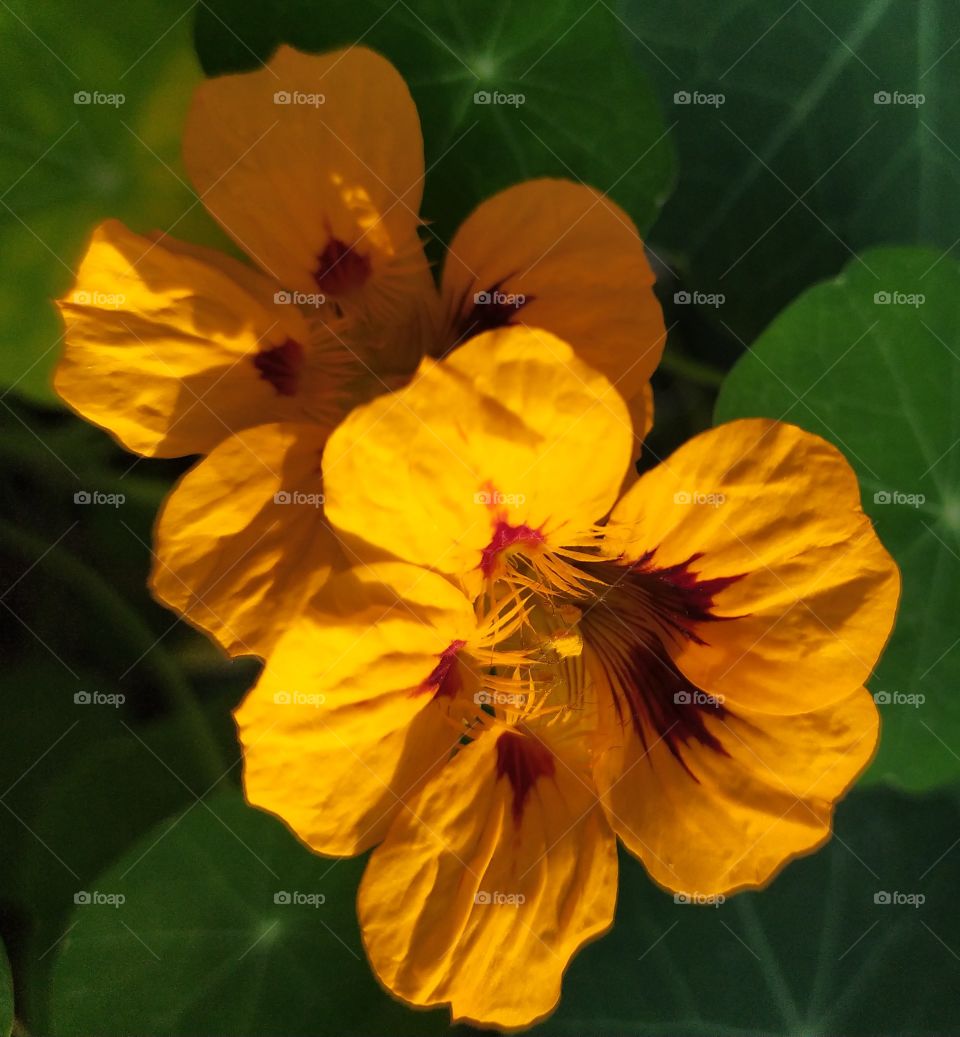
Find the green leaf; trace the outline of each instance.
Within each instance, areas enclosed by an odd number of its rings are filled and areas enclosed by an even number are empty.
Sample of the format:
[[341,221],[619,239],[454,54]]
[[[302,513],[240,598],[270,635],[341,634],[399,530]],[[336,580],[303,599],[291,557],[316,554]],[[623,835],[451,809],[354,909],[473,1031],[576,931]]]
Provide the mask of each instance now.
[[[960,189],[960,96],[955,88],[960,70],[960,7],[950,0],[929,0],[917,4],[855,0],[843,4],[820,0],[748,0],[731,5],[704,0],[621,0],[620,10],[631,32],[636,55],[658,86],[668,122],[676,125],[680,181],[652,235],[655,247],[670,250],[688,275],[690,287],[727,296],[718,313],[736,335],[747,343],[799,290],[838,271],[855,252],[886,243],[925,244],[951,250],[960,238],[960,209],[950,203]],[[724,103],[674,103],[674,94],[724,95]],[[875,104],[876,93],[887,93],[895,103]],[[924,104],[905,103],[909,94],[924,94]]]
[[[960,950],[960,904],[956,896],[956,865],[947,856],[960,819],[955,798],[944,795],[913,799],[887,790],[855,794],[839,806],[835,835],[828,846],[811,857],[793,863],[764,891],[737,895],[716,906],[683,904],[649,884],[635,860],[624,857],[615,931],[587,948],[574,962],[566,978],[560,1011],[533,1033],[579,1036],[590,1033],[688,1037],[764,1037],[771,1034],[811,1037],[941,1034],[956,1031],[955,1005],[948,991],[955,988]],[[919,907],[897,900],[919,894],[926,899]],[[890,904],[874,902],[878,894],[890,894]]]
[[0,941],[0,1036],[7,1037],[11,1034],[14,1020],[14,999],[13,982],[9,963],[3,943]]
[[[952,1033],[951,989],[958,965],[951,949],[960,946],[960,914],[953,871],[946,856],[959,818],[954,797],[909,798],[886,790],[852,796],[838,811],[837,834],[826,849],[792,865],[764,892],[739,895],[715,908],[680,904],[650,883],[639,864],[624,856],[616,929],[584,950],[568,971],[560,1010],[533,1033],[578,1035],[607,1033],[699,1035]],[[278,821],[221,796],[162,826],[96,882],[95,893],[125,895],[122,906],[78,906],[54,970],[51,1030],[59,1035],[227,1033],[235,1035],[426,1034],[446,1029],[445,1012],[412,1012],[392,1002],[371,979],[356,929],[354,897],[362,861],[327,861],[306,852]],[[325,895],[319,907],[274,904],[277,891]],[[893,901],[922,894],[922,906],[874,901],[883,892]]]
[[[537,0],[460,0],[428,0],[412,5],[385,0],[330,0],[320,12],[311,0],[236,3],[231,0],[216,0],[198,9],[196,35],[198,54],[208,74],[254,68],[282,41],[312,52],[361,43],[387,56],[406,78],[419,110],[425,141],[427,173],[423,214],[435,234],[445,242],[477,203],[507,185],[536,176],[561,176],[585,181],[624,205],[643,231],[649,227],[671,184],[673,157],[650,86],[626,52],[617,18],[602,2],[586,9],[575,0],[544,4]],[[475,93],[523,95],[523,103],[475,104]]]
[[718,422],[748,415],[788,420],[830,440],[844,452],[860,478],[864,505],[883,541],[902,569],[903,589],[896,629],[870,685],[877,696],[883,721],[879,753],[868,775],[920,790],[960,777],[960,645],[957,628],[960,600],[960,265],[936,252],[917,249],[869,250],[835,281],[811,289],[780,315],[735,367],[722,388],[716,412]]
[[[378,988],[363,954],[355,914],[355,890],[363,864],[361,860],[336,862],[311,854],[275,819],[248,807],[238,797],[221,795],[161,824],[84,892],[126,897],[122,906],[92,903],[78,906],[54,970],[50,1030],[61,1036],[148,1033],[153,1036],[211,1033],[242,1035],[408,1034],[423,1035],[447,1030],[446,1013],[414,1013],[398,1005]],[[319,905],[275,902],[281,893],[325,898]]]
[[177,235],[195,240],[215,234],[184,178],[179,159],[181,125],[193,85],[201,78],[190,48],[190,6],[143,0],[134,8],[124,0],[106,0],[86,15],[65,0],[34,4],[13,0],[0,6],[0,91],[5,98],[0,127],[4,142],[0,162],[0,381],[41,402],[55,402],[49,379],[59,352],[60,322],[50,301],[71,286],[72,275],[94,225],[106,217],[119,217],[141,232],[172,227]]

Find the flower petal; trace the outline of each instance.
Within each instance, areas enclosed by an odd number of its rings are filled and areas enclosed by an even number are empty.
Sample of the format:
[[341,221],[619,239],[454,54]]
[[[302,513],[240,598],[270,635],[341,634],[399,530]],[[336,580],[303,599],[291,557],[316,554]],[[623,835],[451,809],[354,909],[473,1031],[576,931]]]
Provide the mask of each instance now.
[[675,757],[664,738],[645,747],[628,725],[596,770],[612,826],[632,853],[642,860],[652,877],[667,889],[704,896],[764,885],[788,860],[818,848],[830,836],[833,806],[873,757],[878,735],[878,713],[869,692],[860,688],[837,702],[807,713],[778,716],[737,708],[721,718],[709,713],[704,722],[720,751],[692,738]]
[[273,350],[306,349],[310,333],[296,306],[269,306],[273,286],[253,271],[245,271],[242,283],[227,272],[242,266],[215,264],[179,243],[140,237],[113,220],[98,227],[79,269],[75,287],[59,304],[66,325],[65,352],[55,374],[55,388],[65,401],[87,419],[110,431],[124,446],[140,454],[169,457],[207,451],[232,432],[262,422],[299,417],[303,399],[296,394],[281,392],[255,365]]
[[333,524],[405,559],[462,577],[477,571],[497,526],[527,527],[560,544],[571,530],[579,533],[608,512],[628,465],[632,436],[625,404],[606,379],[576,358],[568,345],[546,332],[510,327],[478,336],[440,362],[426,361],[409,387],[354,410],[332,435],[324,455],[329,515]]
[[167,499],[157,521],[151,589],[162,602],[217,639],[232,654],[265,654],[287,622],[326,580],[333,565],[343,564],[338,541],[324,518],[320,462],[324,434],[317,426],[304,424],[274,424],[247,430],[224,441],[182,478]]
[[838,699],[866,681],[891,631],[899,593],[899,572],[861,509],[857,477],[839,451],[823,440],[791,425],[758,419],[732,422],[695,437],[658,467],[646,473],[615,507],[607,530],[612,552],[636,559],[652,551],[654,564],[660,568],[686,564],[699,582],[734,580],[715,594],[712,613],[725,619],[698,630],[706,644],[683,638],[672,645],[671,654],[684,675],[700,689],[761,712],[786,713],[809,710]]
[[[537,738],[500,729],[485,732],[468,745],[397,815],[384,843],[372,854],[359,891],[358,908],[367,953],[380,980],[396,995],[418,1006],[450,1002],[453,1019],[503,1027],[527,1026],[553,1009],[558,1001],[563,970],[580,945],[606,930],[612,922],[616,892],[617,864],[615,841],[590,785]],[[518,821],[516,809],[518,784],[527,789]]]
[[278,815],[313,849],[325,854],[353,855],[381,841],[403,798],[447,760],[460,741],[461,730],[447,719],[442,701],[424,686],[451,643],[466,640],[473,634],[473,611],[461,593],[437,574],[400,563],[382,563],[337,574],[302,617],[293,620],[272,651],[263,674],[236,713],[244,755],[244,787],[249,801]]
[[269,274],[288,289],[322,294],[348,308],[354,306],[397,314],[416,310],[432,283],[417,233],[424,175],[422,138],[416,109],[404,80],[387,60],[362,46],[312,56],[282,45],[262,70],[210,79],[197,89],[185,131],[184,154],[186,167],[207,208],[241,247]]
[[442,289],[447,311],[448,340],[452,343],[506,322],[544,328],[570,344],[581,359],[607,376],[628,402],[641,393],[661,357],[666,335],[661,308],[653,292],[654,277],[637,230],[626,213],[597,190],[563,179],[536,179],[510,187],[482,203],[459,229],[451,244],[443,272]]

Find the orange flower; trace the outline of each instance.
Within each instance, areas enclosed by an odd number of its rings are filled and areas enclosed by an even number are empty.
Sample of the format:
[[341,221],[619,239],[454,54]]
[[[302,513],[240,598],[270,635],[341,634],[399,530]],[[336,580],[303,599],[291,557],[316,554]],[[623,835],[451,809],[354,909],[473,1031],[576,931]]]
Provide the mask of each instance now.
[[[615,834],[662,886],[699,897],[761,886],[791,859],[828,839],[834,805],[871,759],[878,734],[878,712],[863,686],[892,628],[900,575],[861,510],[856,476],[834,447],[794,426],[762,420],[738,421],[699,435],[618,497],[633,437],[627,407],[608,380],[547,332],[512,328],[479,335],[440,363],[425,361],[409,386],[356,409],[330,437],[325,452],[328,514],[333,525],[410,564],[375,565],[376,596],[316,602],[280,644],[239,714],[248,798],[284,818],[316,851],[355,854],[379,842],[361,887],[360,915],[369,957],[386,987],[413,1004],[451,1003],[454,1017],[507,1027],[527,1025],[555,1006],[562,972],[574,950],[612,920]],[[271,696],[290,687],[327,696],[317,709],[279,710]]]
[[561,710],[563,647],[548,641],[533,651],[513,646],[524,613],[519,599],[508,599],[490,612],[478,612],[463,593],[435,572],[387,561],[334,576],[316,602],[278,639],[258,684],[236,713],[244,754],[244,787],[249,801],[279,815],[314,851],[335,855],[357,854],[375,846],[360,888],[358,907],[367,952],[381,980],[393,993],[417,1005],[451,1004],[455,1018],[508,1027],[526,1024],[551,1010],[558,1000],[563,967],[579,946],[611,925],[616,895],[617,863],[615,839],[598,801],[591,771],[598,728],[595,709]]
[[320,453],[328,434],[353,405],[406,382],[424,354],[441,355],[480,330],[529,321],[562,334],[637,403],[638,434],[646,431],[648,380],[663,347],[663,326],[642,244],[626,214],[588,187],[557,180],[537,180],[508,189],[478,207],[452,243],[438,292],[421,246],[419,209],[425,172],[419,119],[406,85],[389,62],[361,46],[314,57],[283,46],[262,70],[210,80],[198,88],[185,130],[184,162],[204,205],[256,266],[158,234],[143,238],[113,220],[97,228],[74,287],[60,303],[66,324],[66,349],[54,381],[62,399],[135,452],[152,456],[207,455],[175,489],[159,522],[152,588],[161,599],[236,652],[265,652],[276,636],[275,616],[293,614],[341,562],[339,547],[323,519]]

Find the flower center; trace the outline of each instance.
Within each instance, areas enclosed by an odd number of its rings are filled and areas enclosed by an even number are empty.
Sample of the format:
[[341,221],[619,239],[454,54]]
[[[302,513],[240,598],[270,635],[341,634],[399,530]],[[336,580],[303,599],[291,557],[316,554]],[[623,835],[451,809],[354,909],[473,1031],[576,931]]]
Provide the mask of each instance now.
[[620,724],[631,723],[645,748],[651,748],[656,741],[663,741],[680,764],[690,773],[681,755],[681,746],[695,741],[727,756],[726,751],[708,721],[720,721],[728,713],[721,696],[711,695],[688,680],[678,668],[669,647],[687,640],[703,645],[703,625],[727,619],[713,613],[715,596],[742,576],[703,579],[692,567],[703,555],[695,554],[682,563],[666,567],[655,567],[652,550],[636,561],[604,561],[581,563],[580,568],[596,588],[590,598],[578,602],[583,611],[580,625],[592,674],[610,689]]
[[253,364],[259,373],[261,378],[269,382],[279,395],[292,396],[297,393],[304,359],[303,347],[295,340],[288,338],[280,345],[257,353],[252,359]]
[[332,236],[318,258],[318,267],[313,275],[317,285],[323,293],[333,296],[342,296],[354,292],[364,285],[371,273],[371,262],[369,256],[359,254],[353,245],[349,245]]
[[463,679],[458,662],[458,653],[465,647],[466,642],[462,640],[454,640],[442,653],[437,664],[429,675],[416,690],[414,694],[431,693],[436,697],[454,698],[463,689]]
[[514,525],[502,519],[497,519],[494,523],[491,541],[481,552],[480,569],[485,577],[490,578],[496,574],[502,563],[502,557],[513,549],[528,548],[537,548],[544,543],[545,538],[540,530],[534,529],[525,523]]
[[502,285],[510,278],[505,277],[485,290],[475,292],[471,298],[468,294],[461,305],[461,318],[456,330],[456,339],[457,343],[484,332],[508,326],[514,323],[520,310],[525,306],[534,301],[534,297],[515,292],[505,292]]
[[509,731],[499,735],[496,745],[497,759],[497,778],[506,776],[512,786],[512,814],[515,826],[520,826],[525,804],[537,780],[542,777],[552,777],[555,772],[555,763],[551,751],[534,737]]

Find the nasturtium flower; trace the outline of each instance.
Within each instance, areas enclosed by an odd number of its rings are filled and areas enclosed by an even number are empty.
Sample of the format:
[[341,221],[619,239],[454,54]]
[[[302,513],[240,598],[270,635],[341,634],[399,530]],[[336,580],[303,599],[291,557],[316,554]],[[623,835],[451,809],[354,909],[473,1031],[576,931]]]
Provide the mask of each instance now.
[[455,1018],[508,1027],[523,1026],[553,1009],[559,997],[563,967],[581,944],[606,930],[613,920],[617,882],[616,840],[597,796],[592,774],[599,726],[589,702],[567,711],[562,676],[569,646],[558,635],[526,650],[516,636],[525,620],[520,598],[504,598],[488,612],[477,608],[461,590],[435,572],[397,562],[380,562],[337,574],[280,638],[270,654],[260,680],[236,713],[244,755],[244,785],[248,801],[280,816],[314,851],[331,855],[354,855],[375,846],[359,889],[358,908],[365,947],[377,975],[390,991],[416,1005],[450,1004]]
[[[628,413],[609,382],[550,334],[526,329],[509,329],[478,337],[440,364],[425,365],[392,407],[379,400],[355,410],[329,439],[324,455],[331,471],[326,505],[332,523],[400,559],[444,574],[480,603],[523,594],[532,644],[546,622],[561,622],[584,647],[570,681],[570,708],[585,698],[596,701],[609,742],[593,770],[612,827],[659,884],[677,891],[713,894],[762,885],[791,857],[811,850],[829,837],[833,806],[872,757],[879,729],[876,708],[864,685],[890,633],[899,593],[899,573],[861,509],[857,479],[842,455],[825,441],[788,424],[762,420],[735,421],[698,435],[618,496],[631,451]],[[404,443],[402,458],[386,463],[394,443]]]
[[828,839],[834,806],[871,758],[879,731],[876,707],[863,685],[890,631],[899,592],[899,573],[861,510],[854,472],[833,446],[793,426],[764,420],[738,421],[701,434],[623,491],[633,435],[629,409],[609,380],[548,331],[511,327],[481,334],[439,362],[426,359],[408,387],[355,409],[325,445],[328,515],[335,528],[368,544],[370,561],[335,579],[309,603],[271,653],[261,680],[238,711],[247,799],[281,817],[315,851],[339,856],[373,849],[357,902],[365,946],[377,976],[391,992],[413,1005],[449,1004],[454,1018],[509,1028],[531,1024],[556,1006],[563,971],[577,948],[613,922],[617,836],[666,889],[702,897],[763,886],[786,862]]
[[159,598],[235,652],[265,652],[277,635],[276,616],[293,614],[345,559],[323,516],[320,456],[327,435],[353,406],[407,383],[423,356],[443,356],[477,333],[498,327],[531,323],[563,335],[586,360],[607,375],[635,405],[638,438],[648,426],[650,375],[662,352],[664,328],[642,242],[626,214],[598,192],[578,183],[543,178],[509,188],[480,205],[450,244],[438,289],[420,241],[427,225],[419,213],[426,171],[419,117],[405,82],[389,61],[362,46],[311,56],[282,45],[263,69],[208,80],[197,89],[184,135],[184,164],[202,202],[250,262],[179,241],[167,234],[140,235],[111,220],[96,229],[72,290],[60,302],[67,335],[54,386],[66,402],[135,453],[162,457],[206,455],[175,489],[159,521],[152,586]]

